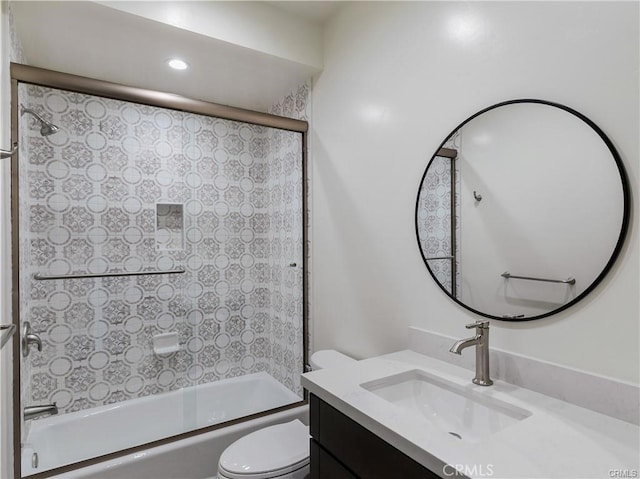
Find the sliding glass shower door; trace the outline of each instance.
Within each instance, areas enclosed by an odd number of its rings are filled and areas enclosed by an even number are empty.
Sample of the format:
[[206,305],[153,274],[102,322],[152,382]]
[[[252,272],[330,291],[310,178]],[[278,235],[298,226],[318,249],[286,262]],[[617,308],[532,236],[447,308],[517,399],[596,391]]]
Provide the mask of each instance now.
[[458,250],[459,246],[458,241],[459,207],[457,199],[458,180],[456,162],[457,150],[450,148],[442,148],[432,160],[425,176],[417,205],[416,217],[417,223],[417,231],[423,253],[431,272],[445,291],[456,298],[459,285]]
[[[43,351],[28,347],[20,365],[20,409],[56,404],[57,414],[46,418],[25,417],[21,424],[22,470],[27,476],[301,401],[300,374],[303,369],[303,200],[302,133],[294,132],[19,82],[18,103],[33,112],[20,114],[18,184],[13,186],[20,200],[17,222],[20,259],[20,327],[28,325],[41,342]],[[42,135],[42,119],[59,127],[55,133]],[[72,438],[84,445],[75,449],[64,446]]]

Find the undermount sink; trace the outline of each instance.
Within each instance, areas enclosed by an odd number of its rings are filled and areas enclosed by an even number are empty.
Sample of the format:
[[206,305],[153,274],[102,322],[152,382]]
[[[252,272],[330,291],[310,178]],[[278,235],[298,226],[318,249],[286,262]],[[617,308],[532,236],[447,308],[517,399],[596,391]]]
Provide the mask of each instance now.
[[502,401],[474,391],[472,386],[468,389],[420,370],[413,370],[360,384],[365,389],[396,406],[404,410],[417,415],[423,420],[425,419],[444,432],[464,441],[477,442],[530,416],[530,412]]

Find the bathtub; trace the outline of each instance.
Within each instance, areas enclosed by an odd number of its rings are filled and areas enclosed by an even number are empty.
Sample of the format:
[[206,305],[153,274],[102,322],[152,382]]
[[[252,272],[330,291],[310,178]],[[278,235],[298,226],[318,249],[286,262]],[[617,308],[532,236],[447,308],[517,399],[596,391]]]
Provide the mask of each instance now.
[[[22,475],[26,476],[195,430],[301,401],[299,397],[265,372],[252,374],[147,397],[125,401],[115,404],[33,421],[22,451]],[[306,407],[302,406],[285,411],[147,449],[70,472],[65,472],[60,478],[76,478],[179,479],[199,479],[215,476],[217,459],[226,446],[242,435],[263,426],[306,416]],[[37,453],[38,467],[32,468],[33,453]],[[194,450],[201,459],[194,462]],[[149,467],[159,469],[150,474]]]

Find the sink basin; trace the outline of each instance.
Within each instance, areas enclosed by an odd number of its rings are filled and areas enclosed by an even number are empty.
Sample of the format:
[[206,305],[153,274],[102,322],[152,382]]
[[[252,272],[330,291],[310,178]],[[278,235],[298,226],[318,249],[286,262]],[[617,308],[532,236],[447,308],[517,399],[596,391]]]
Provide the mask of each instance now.
[[530,412],[473,390],[476,386],[466,388],[419,370],[413,370],[360,384],[360,386],[397,407],[414,414],[419,418],[427,421],[439,429],[461,440],[469,442],[477,442],[530,416]]

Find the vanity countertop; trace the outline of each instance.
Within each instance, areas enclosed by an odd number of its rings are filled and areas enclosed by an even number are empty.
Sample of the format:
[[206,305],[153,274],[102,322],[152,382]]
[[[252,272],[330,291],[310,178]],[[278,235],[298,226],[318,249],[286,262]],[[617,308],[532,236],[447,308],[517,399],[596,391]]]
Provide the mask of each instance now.
[[[325,369],[306,373],[302,376],[302,384],[306,389],[380,437],[407,455],[442,477],[456,477],[453,467],[458,467],[467,477],[573,479],[621,477],[640,478],[640,427],[632,424],[498,380],[490,387],[477,386],[471,383],[472,374],[469,370],[408,350],[356,362],[346,367]],[[364,383],[412,370],[421,370],[461,387],[531,412],[530,416],[475,443],[462,441],[433,426],[430,422],[395,406],[360,386]]]

